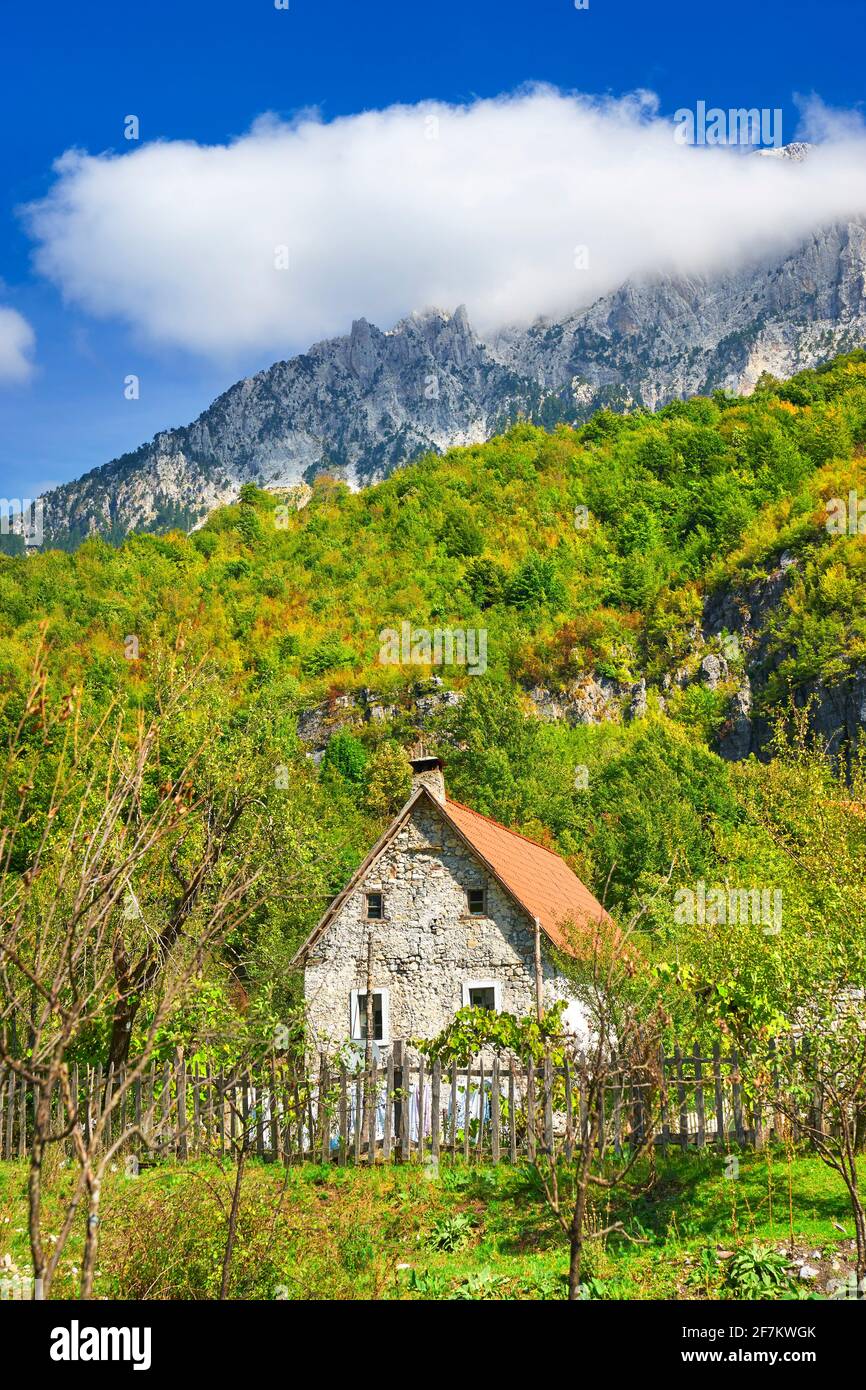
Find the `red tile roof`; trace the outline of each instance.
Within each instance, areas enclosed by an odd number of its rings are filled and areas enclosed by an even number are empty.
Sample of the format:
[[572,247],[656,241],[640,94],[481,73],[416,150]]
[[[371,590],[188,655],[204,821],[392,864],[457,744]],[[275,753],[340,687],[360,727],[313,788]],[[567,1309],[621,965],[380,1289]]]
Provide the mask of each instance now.
[[558,948],[571,955],[579,955],[571,925],[583,934],[600,925],[613,925],[610,916],[590,891],[556,853],[487,817],[448,798],[443,809],[450,821],[469,844],[487,863],[507,889],[533,917],[537,917],[545,934]]

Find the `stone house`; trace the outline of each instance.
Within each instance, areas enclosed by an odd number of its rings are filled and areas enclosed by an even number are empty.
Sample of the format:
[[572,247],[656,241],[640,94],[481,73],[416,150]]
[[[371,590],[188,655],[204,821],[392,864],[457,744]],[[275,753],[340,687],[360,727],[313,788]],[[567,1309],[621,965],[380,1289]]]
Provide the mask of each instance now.
[[[341,893],[334,899],[294,960],[304,967],[306,1008],[312,1048],[330,1052],[344,1043],[365,1041],[368,967],[373,984],[375,1038],[380,1056],[396,1041],[436,1035],[463,1005],[479,1005],[525,1015],[536,1009],[538,989],[547,1005],[569,993],[549,948],[575,955],[575,934],[612,919],[559,855],[447,797],[441,760],[418,748],[413,752],[413,793]],[[581,1026],[579,1006],[571,1004],[565,1019],[575,1030]]]

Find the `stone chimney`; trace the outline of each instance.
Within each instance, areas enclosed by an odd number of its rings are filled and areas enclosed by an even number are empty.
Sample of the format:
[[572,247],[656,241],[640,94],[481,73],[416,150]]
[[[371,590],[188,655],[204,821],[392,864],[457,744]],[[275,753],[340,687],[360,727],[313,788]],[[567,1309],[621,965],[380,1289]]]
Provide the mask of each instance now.
[[413,774],[413,793],[421,785],[425,786],[440,803],[444,804],[446,799],[445,785],[442,760],[427,749],[423,742],[418,742],[409,752],[409,759]]

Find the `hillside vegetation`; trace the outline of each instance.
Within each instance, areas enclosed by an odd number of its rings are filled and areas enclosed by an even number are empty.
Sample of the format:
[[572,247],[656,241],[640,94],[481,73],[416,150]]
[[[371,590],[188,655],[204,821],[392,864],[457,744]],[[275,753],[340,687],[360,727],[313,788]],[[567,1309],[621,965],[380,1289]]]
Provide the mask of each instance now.
[[[296,946],[407,793],[404,748],[419,730],[445,753],[451,794],[561,851],[623,922],[645,905],[639,928],[645,949],[678,986],[671,1005],[694,1030],[723,1023],[734,1031],[745,1008],[773,1023],[808,996],[815,975],[863,979],[866,777],[855,747],[831,761],[810,733],[808,694],[843,687],[866,662],[866,535],[827,531],[830,499],[866,498],[866,354],[857,352],[782,383],[765,378],[750,399],[716,396],[675,403],[653,415],[599,413],[579,429],[519,426],[486,444],[425,458],[361,493],[319,478],[305,507],[250,487],[192,534],[134,535],[116,547],[92,538],[74,551],[0,557],[0,718],[7,736],[22,714],[40,630],[47,645],[45,702],[58,707],[71,692],[88,727],[112,709],[130,730],[169,682],[189,681],[182,712],[160,752],[168,772],[196,748],[208,776],[256,778],[272,834],[264,870],[268,899],[202,976],[193,1024],[179,1017],[169,1045],[209,1017],[227,1049],[236,1030],[270,1029],[298,997],[288,963]],[[687,924],[677,919],[676,892],[700,882],[782,891],[784,928],[772,936],[754,924]],[[486,670],[382,661],[383,631],[404,625],[485,633]],[[60,735],[31,720],[21,764],[25,825],[37,826],[48,795]],[[747,667],[767,737],[761,761],[728,762],[718,754]],[[747,600],[760,616],[742,631],[705,623],[707,600],[721,595]],[[319,762],[297,735],[298,714],[320,710]],[[156,882],[140,887],[141,904],[160,898]],[[712,680],[701,675],[706,656],[719,657]],[[597,724],[590,709],[600,690],[604,698]],[[544,719],[558,703],[570,717]]]

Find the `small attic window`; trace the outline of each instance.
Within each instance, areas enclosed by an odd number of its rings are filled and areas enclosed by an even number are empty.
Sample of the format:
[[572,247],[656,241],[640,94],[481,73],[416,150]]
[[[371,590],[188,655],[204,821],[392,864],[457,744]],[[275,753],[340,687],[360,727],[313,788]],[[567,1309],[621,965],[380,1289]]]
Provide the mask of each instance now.
[[467,890],[468,910],[470,916],[482,916],[486,915],[486,890],[483,888],[471,888]]
[[384,916],[384,906],[383,893],[380,891],[373,891],[365,893],[366,915],[367,920],[382,920]]

